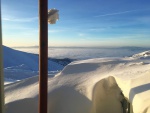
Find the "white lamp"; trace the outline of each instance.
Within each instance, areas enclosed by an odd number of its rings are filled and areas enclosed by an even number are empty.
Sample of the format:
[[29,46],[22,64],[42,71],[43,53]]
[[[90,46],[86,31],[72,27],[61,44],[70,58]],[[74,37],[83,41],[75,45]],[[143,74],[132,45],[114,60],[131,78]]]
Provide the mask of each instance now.
[[52,9],[48,10],[48,23],[51,24],[55,24],[56,22],[59,18],[59,13],[58,15],[59,10],[58,10],[54,8],[55,9]]

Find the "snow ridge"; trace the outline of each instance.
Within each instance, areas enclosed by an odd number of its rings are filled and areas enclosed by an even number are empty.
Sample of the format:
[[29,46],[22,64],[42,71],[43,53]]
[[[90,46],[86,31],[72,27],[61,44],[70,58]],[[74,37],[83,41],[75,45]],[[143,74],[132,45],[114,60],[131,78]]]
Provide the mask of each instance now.
[[150,57],[150,50],[148,51],[142,52],[134,55],[131,57],[136,58],[143,58]]
[[[73,62],[68,65],[59,73],[55,77],[49,76],[48,83],[48,113],[123,113],[122,102],[123,97],[124,99],[123,94],[131,104],[131,112],[138,113],[150,113],[150,70],[150,62],[146,62],[149,60],[145,60],[132,57],[133,58],[127,57],[123,58],[100,58],[85,60],[77,61]],[[38,78],[37,76],[30,78],[11,84],[5,86],[5,91],[6,113],[37,113],[38,111]],[[147,58],[150,60],[150,58],[148,56]],[[142,52],[145,54],[146,52]]]

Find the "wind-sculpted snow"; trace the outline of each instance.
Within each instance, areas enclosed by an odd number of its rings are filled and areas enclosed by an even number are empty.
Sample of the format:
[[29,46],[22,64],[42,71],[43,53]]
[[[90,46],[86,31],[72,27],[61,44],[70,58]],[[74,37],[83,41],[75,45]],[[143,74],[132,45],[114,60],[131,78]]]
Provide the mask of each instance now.
[[[73,62],[66,66],[63,71],[54,76],[48,79],[48,113],[123,113],[122,101],[124,101],[124,95],[131,104],[131,112],[138,113],[150,113],[150,63],[136,58],[127,57],[125,58],[103,58],[93,59],[78,61]],[[35,77],[27,79],[5,86],[5,95],[6,109],[6,113],[38,113],[38,77]]]
[[123,96],[121,92],[122,92],[120,88],[118,86],[114,78],[115,77],[110,76],[110,77],[103,79],[97,82],[95,86],[94,85],[93,93],[92,102],[93,100],[92,105],[92,113],[123,113],[123,108],[121,107],[123,107],[121,103],[122,102],[124,97]]
[[138,54],[136,54],[131,57],[138,58],[143,58],[150,57],[150,51],[146,51]]

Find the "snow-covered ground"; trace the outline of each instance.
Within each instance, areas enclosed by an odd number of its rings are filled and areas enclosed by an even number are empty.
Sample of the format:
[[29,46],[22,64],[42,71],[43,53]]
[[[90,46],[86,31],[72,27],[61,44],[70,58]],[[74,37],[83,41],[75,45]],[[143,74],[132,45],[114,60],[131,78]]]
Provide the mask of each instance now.
[[[48,113],[123,113],[122,108],[122,103],[124,95],[131,104],[131,113],[150,113],[150,55],[150,51],[146,51],[129,57],[119,58],[99,58],[77,61],[75,61],[66,66],[61,72],[53,76],[49,76],[48,83]],[[5,97],[6,113],[38,113],[38,76],[33,76],[35,77],[28,78],[11,84],[5,85]]]
[[[38,56],[37,54],[33,54],[20,51],[9,48],[10,47],[3,46],[4,58],[4,70],[5,80],[5,84],[16,81],[17,80],[19,80],[27,78],[38,75]],[[48,71],[49,69],[49,75],[54,74],[52,73],[57,73],[64,68],[64,66],[59,64],[58,63],[51,60],[48,60],[48,64],[49,66]]]

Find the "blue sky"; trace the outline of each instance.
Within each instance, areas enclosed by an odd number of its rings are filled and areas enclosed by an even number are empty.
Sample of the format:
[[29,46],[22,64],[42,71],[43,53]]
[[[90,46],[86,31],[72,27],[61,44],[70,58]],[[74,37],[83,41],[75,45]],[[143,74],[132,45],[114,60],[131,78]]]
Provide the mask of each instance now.
[[[49,46],[82,46],[86,47],[113,46],[141,46],[150,47],[150,7],[149,9],[150,4],[150,0],[108,0],[49,0],[48,8],[55,8],[59,10],[59,20],[56,24],[52,25],[48,25],[49,27],[48,33],[49,35]],[[38,44],[38,0],[2,0],[2,12],[3,44],[7,46],[13,47],[20,46],[37,46]]]

